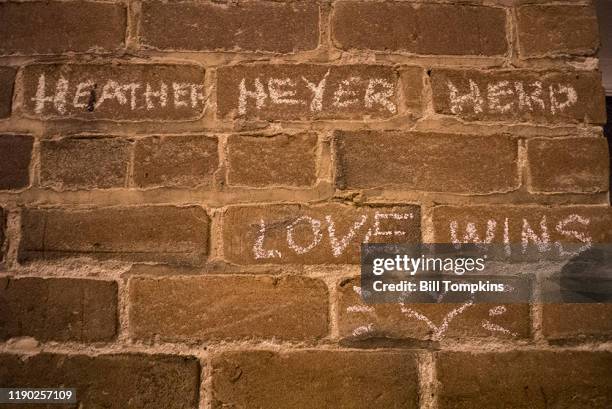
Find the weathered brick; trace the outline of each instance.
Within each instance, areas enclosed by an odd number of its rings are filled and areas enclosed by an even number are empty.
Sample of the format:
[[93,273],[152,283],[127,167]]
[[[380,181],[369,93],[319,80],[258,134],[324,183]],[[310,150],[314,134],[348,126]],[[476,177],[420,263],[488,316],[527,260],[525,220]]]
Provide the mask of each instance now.
[[63,2],[6,2],[0,3],[0,36],[3,40],[0,46],[0,54],[18,54],[22,55],[35,54],[54,54],[68,52],[108,52],[124,47],[124,40],[126,28],[127,14],[125,5],[119,4],[95,2],[61,1]]
[[595,53],[599,44],[599,37],[597,17],[593,6],[573,5],[546,5],[530,4],[518,8],[517,13],[519,49],[522,56],[531,57],[569,54],[580,55],[590,55]]
[[158,136],[145,138],[136,142],[134,164],[134,184],[139,187],[169,186],[184,187],[210,187],[213,182],[213,176],[219,165],[218,152],[218,143],[216,138],[211,138],[204,135],[195,135],[191,136]]
[[52,187],[58,189],[83,189],[123,187],[127,186],[128,169],[131,147],[131,143],[125,139],[117,138],[102,138],[79,137],[57,140],[42,141],[40,148],[40,184],[45,187]]
[[531,139],[527,141],[528,175],[529,190],[535,192],[552,193],[556,192],[583,193],[604,192],[609,189],[609,181],[610,161],[607,141],[603,138],[579,138]]
[[230,406],[237,407],[277,408],[282,401],[282,407],[298,409],[315,408],[400,408],[418,408],[418,379],[415,355],[409,352],[314,351],[278,352],[266,351],[230,352],[215,356],[212,360],[212,408],[217,409]]
[[34,140],[31,136],[23,135],[0,135],[0,190],[5,190],[20,189],[28,186],[30,182],[29,170],[31,159],[32,149]]
[[231,4],[193,3],[144,2],[142,6],[142,21],[140,30],[141,42],[148,48],[168,50],[205,51],[255,51],[288,53],[317,48],[319,39],[319,6],[314,2],[288,2],[284,3],[264,2],[251,2]]
[[238,264],[326,264],[359,263],[361,242],[397,242],[416,243],[421,241],[420,224],[420,207],[411,205],[403,206],[358,207],[340,204],[313,205],[283,204],[264,206],[231,206],[225,210],[223,221],[224,255],[230,262]]
[[[76,388],[78,404],[72,407],[120,409],[128,407],[135,409],[164,408],[169,409],[196,409],[198,405],[200,378],[200,367],[197,359],[192,357],[134,354],[122,354],[89,356],[81,355],[66,355],[42,353],[24,358],[18,355],[0,354],[0,383],[5,387],[23,387],[42,388],[65,387]],[[57,405],[48,405],[40,407],[53,407]]]
[[484,136],[365,131],[336,131],[334,138],[336,177],[336,185],[342,189],[384,188],[414,190],[468,193],[481,193],[504,192],[514,190],[519,187],[518,166],[518,142],[509,136]]
[[552,341],[556,340],[577,339],[602,339],[607,340],[612,338],[612,304],[543,304],[543,312],[542,331],[545,337]]
[[0,67],[0,119],[10,117],[12,109],[12,104],[14,85],[16,74],[16,69],[11,67]]
[[389,2],[381,3],[354,1],[344,1],[335,3],[332,23],[333,37],[337,46],[345,50],[356,49],[365,49],[388,52],[397,51],[418,54],[449,55],[483,55],[487,56],[502,55],[507,51],[506,30],[506,17],[503,9],[499,8],[463,5],[425,4],[414,4],[399,2]]
[[399,71],[392,66],[374,65],[355,65],[333,66],[308,64],[286,65],[272,65],[256,64],[220,68],[217,72],[217,100],[218,114],[222,117],[230,119],[238,117],[255,118],[265,120],[357,119],[362,118],[385,118],[395,115],[403,108],[399,106]]
[[6,218],[6,211],[2,208],[0,206],[0,261],[1,263],[4,259],[5,245],[5,238]]
[[111,340],[115,336],[117,317],[117,283],[109,281],[56,278],[6,278],[0,278],[0,339],[25,336],[33,337],[41,341],[66,341],[91,342]]
[[205,102],[204,87],[204,69],[198,66],[183,64],[168,65],[156,64],[39,64],[26,67],[23,74],[24,99],[23,108],[26,114],[33,117],[44,119],[71,118],[89,120],[141,121],[184,120],[193,120],[202,116]]
[[496,206],[436,206],[433,211],[434,243],[480,243],[509,244],[508,249],[513,255],[520,256],[525,248],[530,255],[532,251],[555,258],[562,252],[572,252],[576,250],[576,246],[591,243],[610,243],[612,239],[612,209],[606,206],[566,206],[560,207],[500,205]]
[[355,341],[377,340],[384,341],[406,340],[433,341],[440,341],[446,338],[481,338],[490,337],[510,339],[520,339],[529,338],[531,324],[529,304],[476,304],[466,305],[454,303],[434,304],[421,304],[407,303],[403,305],[386,303],[366,305],[360,295],[359,279],[344,280],[338,287],[339,335],[346,340]]
[[327,287],[321,280],[302,277],[236,276],[218,276],[163,279],[143,279],[135,278],[130,281],[130,332],[133,338],[152,339],[158,337],[168,340],[220,340],[229,339],[268,338],[296,340],[321,338],[327,336],[328,322]]
[[132,261],[148,261],[172,263],[200,264],[206,256],[209,231],[209,219],[203,208],[194,206],[189,207],[151,206],[151,207],[105,208],[89,210],[73,209],[42,209],[28,208],[23,210],[21,227],[22,235],[19,252],[19,260],[26,261],[41,259],[57,259],[77,257],[90,257],[96,259],[110,259]]
[[457,116],[463,119],[481,121],[502,121],[548,123],[573,123],[585,121],[592,123],[605,123],[606,119],[604,91],[602,86],[600,73],[591,71],[558,72],[548,71],[500,70],[481,71],[469,70],[434,69],[431,75],[434,109],[436,113]]
[[296,135],[289,135],[283,134],[270,137],[257,137],[236,135],[229,137],[227,146],[228,152],[228,181],[229,185],[259,187],[282,186],[302,187],[315,185],[317,177],[317,135],[313,133],[303,133]]
[[612,376],[612,352],[561,351],[557,352],[535,350],[498,353],[443,352],[437,353],[436,368],[439,384],[437,397],[438,407],[442,409],[469,409],[484,407],[492,409],[511,408],[515,409],[540,408],[608,408],[612,397],[612,391],[609,380]]

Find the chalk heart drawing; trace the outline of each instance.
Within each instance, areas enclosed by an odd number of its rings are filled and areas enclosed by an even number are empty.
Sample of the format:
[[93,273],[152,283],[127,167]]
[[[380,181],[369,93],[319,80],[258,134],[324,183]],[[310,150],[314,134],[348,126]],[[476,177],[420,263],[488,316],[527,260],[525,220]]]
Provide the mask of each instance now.
[[[423,322],[429,327],[432,332],[431,339],[434,341],[441,341],[445,336],[452,321],[468,309],[474,305],[473,300],[469,300],[445,315],[440,324],[435,324],[429,317],[410,308],[402,301],[398,303],[400,311],[406,316]],[[515,337],[519,335],[487,319],[481,322],[481,327],[493,333],[498,332]],[[375,312],[375,308],[370,306],[356,305],[347,307],[347,312],[352,313],[371,313]],[[353,336],[362,336],[374,331],[374,323],[367,323],[369,324],[357,327],[352,332]],[[489,309],[489,317],[501,316],[507,312],[507,308],[501,305]],[[353,286],[353,290],[361,297],[364,290],[358,286]]]

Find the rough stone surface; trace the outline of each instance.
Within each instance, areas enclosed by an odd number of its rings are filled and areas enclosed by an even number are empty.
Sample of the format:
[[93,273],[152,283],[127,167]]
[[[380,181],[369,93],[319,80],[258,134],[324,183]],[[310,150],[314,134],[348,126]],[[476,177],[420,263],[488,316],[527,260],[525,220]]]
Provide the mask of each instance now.
[[317,176],[317,135],[313,133],[303,133],[296,135],[289,135],[283,134],[270,137],[244,136],[230,136],[228,142],[228,181],[229,185],[259,187],[286,186],[294,187],[311,186],[315,184]]
[[241,117],[249,119],[274,120],[349,119],[359,119],[363,118],[382,119],[393,116],[403,109],[399,104],[399,71],[392,66],[376,65],[323,65],[305,64],[285,65],[255,64],[224,67],[217,70],[217,101],[218,115],[226,119]]
[[360,259],[359,253],[361,242],[399,242],[416,243],[421,241],[420,222],[420,208],[416,206],[353,207],[349,205],[333,204],[307,206],[291,205],[248,206],[232,206],[225,211],[223,219],[223,231],[224,253],[227,260],[237,264],[328,264],[359,263]]
[[17,70],[11,67],[0,67],[0,119],[6,118],[10,117],[12,108],[12,102],[15,78]]
[[612,389],[608,381],[612,375],[612,352],[562,351],[556,352],[535,350],[499,353],[441,352],[437,354],[436,369],[440,383],[437,398],[439,409],[472,409],[478,407],[484,407],[494,409],[508,408],[523,409],[539,407],[560,408],[584,408],[603,409],[608,407],[612,397]]
[[127,186],[128,166],[130,158],[131,144],[128,140],[117,138],[70,138],[41,142],[40,153],[40,182],[42,186],[60,189],[72,189],[119,188]]
[[23,109],[26,115],[41,119],[52,119],[67,118],[87,120],[135,121],[173,121],[198,119],[202,115],[206,98],[204,88],[204,69],[198,66],[183,64],[124,64],[41,64],[26,66],[23,75],[24,101]]
[[543,304],[543,312],[542,331],[545,337],[551,341],[568,340],[574,340],[597,339],[608,340],[612,338],[612,305],[608,304]]
[[455,116],[472,121],[499,121],[545,123],[568,123],[585,122],[603,124],[606,120],[604,90],[601,84],[601,75],[596,71],[583,71],[567,72],[511,70],[468,70],[434,69],[431,76],[434,109],[436,113]]
[[[42,353],[24,358],[18,355],[0,354],[0,383],[5,387],[22,387],[26,385],[33,388],[68,387],[77,389],[78,406],[86,409],[95,408],[122,409],[127,407],[137,409],[163,408],[170,409],[197,409],[200,381],[200,367],[197,359],[192,357],[157,355],[131,354],[101,355],[93,357],[82,355],[66,355]],[[56,405],[33,405],[42,408],[58,407]]]
[[507,49],[506,30],[506,17],[503,9],[498,8],[453,4],[415,4],[399,2],[390,2],[380,3],[374,2],[345,1],[335,3],[332,24],[333,37],[337,46],[345,50],[356,49],[366,49],[386,52],[390,51],[429,55],[504,55]]
[[141,42],[145,47],[166,50],[207,51],[258,51],[282,53],[288,53],[317,48],[319,39],[319,8],[316,2],[251,2],[230,4],[200,3],[178,3],[144,2],[142,7]]
[[27,187],[30,182],[30,166],[32,150],[34,141],[33,137],[25,135],[14,135],[6,134],[0,136],[0,190],[6,190],[21,189]]
[[579,55],[590,55],[595,53],[599,44],[599,32],[595,8],[591,5],[544,5],[532,4],[519,7],[517,11],[518,33],[519,47],[521,55],[528,57],[570,54]]
[[228,352],[214,357],[212,361],[212,378],[213,408],[233,407],[242,408],[252,407],[265,408],[289,407],[297,409],[334,407],[355,409],[368,408],[418,408],[418,378],[415,354],[407,352],[307,351],[285,352],[252,351],[248,352]]
[[0,208],[0,261],[1,263],[4,259],[5,247],[5,238],[6,218],[6,211],[2,208]]
[[321,338],[327,336],[328,322],[327,288],[323,282],[315,279],[297,277],[243,276],[230,277],[211,277],[159,279],[133,279],[130,283],[130,329],[132,337],[150,339],[157,337],[168,340],[207,340],[261,338],[287,339],[296,340]]
[[115,337],[117,324],[117,284],[111,281],[52,278],[15,278],[5,277],[0,279],[0,339],[29,336],[41,341],[67,341],[86,342],[109,341]]
[[355,132],[337,131],[334,138],[336,177],[336,185],[342,189],[363,189],[380,188],[480,194],[515,190],[519,187],[518,168],[518,146],[516,140],[509,136],[454,135],[396,132],[359,131]]
[[204,259],[208,251],[209,219],[203,208],[194,206],[188,207],[153,206],[149,207],[103,208],[89,210],[69,209],[43,209],[27,208],[22,213],[21,231],[22,235],[19,252],[19,259],[24,262],[39,259],[62,259],[76,257],[87,257],[100,260],[109,259],[132,261],[152,261],[172,263],[200,264]]
[[[423,341],[440,341],[444,339],[496,338],[517,340],[529,338],[531,331],[530,306],[526,304],[507,304],[503,305],[478,303],[467,306],[454,303],[432,304],[422,304],[406,303],[403,308],[398,304],[365,304],[358,292],[360,288],[358,279],[344,281],[338,286],[339,302],[339,331],[342,338],[348,341],[408,341],[412,340]],[[459,311],[456,316],[454,311]]]
[[127,10],[125,5],[119,4],[96,2],[90,2],[63,1],[61,2],[6,2],[0,3],[0,36],[3,40],[0,46],[0,55],[17,54],[21,55],[40,54],[53,54],[69,52],[83,53],[93,51],[101,53],[107,53],[124,47],[124,42],[127,20]]
[[610,160],[607,141],[603,138],[578,138],[532,139],[527,141],[527,151],[529,182],[529,189],[534,192],[553,193],[557,192],[578,193],[608,192],[609,184]]
[[150,137],[137,141],[135,146],[134,169],[134,184],[138,187],[148,188],[160,186],[181,187],[208,187],[212,186],[214,174],[217,170],[219,165],[218,150],[218,139],[200,135],[191,136],[160,136]]

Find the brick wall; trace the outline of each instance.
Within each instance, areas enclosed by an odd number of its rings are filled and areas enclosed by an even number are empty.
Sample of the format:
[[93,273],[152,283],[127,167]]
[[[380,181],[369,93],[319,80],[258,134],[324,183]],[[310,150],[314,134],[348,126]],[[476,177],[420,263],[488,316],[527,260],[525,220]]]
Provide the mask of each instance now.
[[366,242],[530,241],[546,236],[552,252],[555,241],[611,242],[612,216],[609,199],[609,154],[601,126],[606,120],[604,95],[595,55],[599,43],[594,9],[588,1],[453,0],[449,1],[236,1],[228,2],[92,1],[0,2],[0,386],[76,386],[84,408],[422,408],[608,408],[612,399],[612,308],[606,305],[410,305],[403,311],[394,305],[367,306],[359,299],[359,243]]

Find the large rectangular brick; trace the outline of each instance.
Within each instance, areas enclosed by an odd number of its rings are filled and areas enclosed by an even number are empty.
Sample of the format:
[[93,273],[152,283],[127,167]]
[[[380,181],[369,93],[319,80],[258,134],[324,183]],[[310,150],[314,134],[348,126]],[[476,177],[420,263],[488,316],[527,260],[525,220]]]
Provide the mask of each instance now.
[[25,208],[22,213],[21,231],[22,235],[19,252],[19,260],[26,261],[41,259],[60,259],[78,257],[87,257],[103,260],[108,259],[132,261],[145,261],[171,263],[199,264],[203,261],[208,251],[209,219],[203,208],[194,206],[188,207],[152,206],[142,207],[83,209],[47,209]]
[[388,242],[417,243],[421,241],[420,218],[420,208],[414,205],[396,206],[357,207],[335,203],[320,205],[285,204],[262,206],[232,206],[226,209],[223,216],[223,229],[224,255],[228,261],[238,264],[325,264],[360,263],[360,245],[364,242],[384,243]]
[[0,119],[10,117],[12,109],[12,103],[15,79],[17,70],[11,67],[0,67]]
[[317,178],[317,135],[313,133],[303,133],[295,135],[280,134],[269,137],[263,136],[244,136],[240,135],[230,136],[227,143],[228,177],[228,184],[236,186],[268,187],[279,186],[301,187],[314,185]]
[[518,7],[517,14],[519,49],[522,56],[527,57],[535,57],[563,55],[569,54],[578,55],[590,55],[595,53],[599,45],[599,34],[597,18],[594,6],[590,5],[545,5],[531,4]]
[[3,40],[0,45],[0,54],[4,55],[15,54],[23,55],[34,54],[55,54],[69,52],[110,52],[124,47],[124,42],[127,20],[127,13],[126,6],[122,4],[95,2],[65,1],[37,2],[6,2],[0,3],[0,36]]
[[543,304],[542,331],[545,337],[551,341],[566,340],[570,339],[581,340],[587,340],[594,339],[607,340],[612,339],[612,304],[588,304]]
[[58,140],[46,140],[41,142],[40,149],[40,185],[46,187],[52,187],[60,190],[126,187],[131,150],[131,143],[127,140],[119,138],[107,137],[100,138],[94,137],[77,137]]
[[475,353],[465,352],[438,352],[436,362],[436,370],[439,382],[437,400],[439,409],[464,409],[483,408],[494,409],[511,408],[515,409],[548,408],[580,408],[601,409],[608,408],[612,398],[612,388],[609,381],[612,376],[612,352],[564,351],[536,351],[492,352]]
[[467,339],[476,338],[524,339],[530,337],[531,329],[530,308],[528,304],[459,304],[455,303],[427,304],[405,303],[365,304],[361,297],[361,289],[358,278],[343,280],[338,286],[338,324],[340,336],[347,341],[408,341],[412,340],[427,341],[441,341],[448,338],[452,339],[461,338]]
[[[121,409],[127,408],[140,409],[160,408],[171,409],[197,409],[200,381],[200,366],[197,358],[179,356],[132,354],[106,354],[94,356],[76,355],[66,355],[42,353],[24,358],[18,355],[0,354],[0,384],[4,387],[23,387],[42,388],[65,387],[75,388],[78,404],[70,407]],[[41,407],[58,407],[55,405],[46,405]]]
[[333,38],[337,47],[345,50],[358,49],[366,49],[384,52],[395,51],[428,55],[465,55],[492,56],[505,54],[508,47],[506,37],[506,15],[504,10],[499,8],[451,4],[414,4],[402,2],[383,2],[342,1],[335,3],[332,22]]
[[0,339],[26,336],[33,337],[41,341],[69,341],[86,342],[107,341],[113,339],[116,333],[117,321],[117,284],[111,281],[59,278],[15,278],[5,277],[0,279]]
[[24,91],[23,108],[26,115],[43,119],[72,118],[87,120],[143,121],[182,120],[193,120],[202,116],[205,102],[204,79],[204,68],[195,65],[179,64],[172,65],[150,64],[38,64],[25,67],[23,74],[23,87]]
[[540,138],[527,140],[528,186],[531,192],[553,193],[557,192],[578,193],[608,192],[609,186],[610,163],[608,143],[605,138],[589,138],[577,137],[575,138],[558,138],[550,139]]
[[135,146],[133,179],[136,186],[146,188],[161,186],[188,187],[212,187],[214,175],[219,166],[218,147],[218,139],[200,135],[186,135],[184,136],[160,136],[148,137],[137,141]]
[[336,131],[334,138],[334,143],[336,174],[336,185],[342,189],[359,189],[380,188],[480,194],[498,192],[505,192],[517,189],[520,183],[518,173],[518,142],[510,136],[487,136],[365,131]]
[[131,337],[139,339],[189,340],[213,340],[263,338],[298,340],[324,338],[328,331],[328,297],[326,285],[321,280],[299,277],[242,276],[215,276],[162,279],[132,279],[129,286],[130,308],[129,322]]
[[319,40],[319,8],[316,2],[305,1],[299,2],[247,2],[224,4],[216,4],[212,2],[169,3],[157,1],[147,1],[142,4],[142,19],[140,29],[141,42],[145,47],[164,50],[205,51],[257,51],[281,53],[289,53],[317,48]]
[[480,121],[499,121],[549,123],[575,123],[585,121],[591,123],[605,123],[606,119],[604,91],[602,86],[600,73],[591,71],[556,72],[552,71],[498,70],[487,71],[443,69],[434,69],[431,75],[434,109],[436,113],[456,116],[467,120]]
[[25,188],[30,184],[30,168],[32,149],[34,141],[33,137],[26,135],[16,135],[6,134],[0,136],[0,190],[9,190]]
[[308,351],[290,352],[255,351],[247,352],[228,352],[212,357],[212,408],[217,409],[228,407],[272,409],[280,407],[296,409],[317,408],[382,408],[418,408],[418,372],[415,356],[412,352]]
[[[399,91],[399,81],[400,71],[391,66],[377,65],[344,65],[340,66],[305,64],[283,65],[255,64],[219,68],[217,72],[217,103],[218,113],[222,118],[232,119],[238,117],[255,118],[265,120],[291,120],[385,118],[395,115],[404,108],[400,106]],[[404,92],[409,93],[407,99],[412,102],[415,98],[414,94],[420,94],[421,87],[404,88]],[[411,74],[417,76],[420,70],[412,70]]]
[[[592,243],[610,243],[612,239],[612,209],[607,206],[568,206],[556,207],[534,206],[496,206],[435,206],[433,212],[434,243],[488,243],[508,245],[508,250],[513,254],[518,251],[521,255],[525,249],[529,254],[533,251],[554,257],[562,253],[577,251],[577,246],[588,246]],[[572,244],[571,248],[566,246]]]

